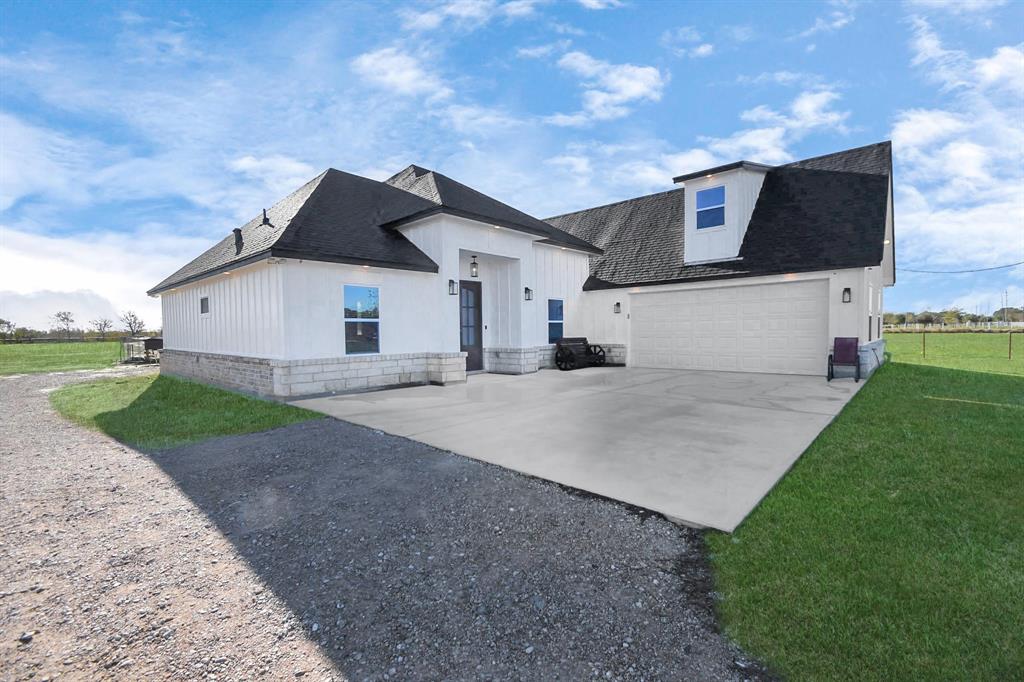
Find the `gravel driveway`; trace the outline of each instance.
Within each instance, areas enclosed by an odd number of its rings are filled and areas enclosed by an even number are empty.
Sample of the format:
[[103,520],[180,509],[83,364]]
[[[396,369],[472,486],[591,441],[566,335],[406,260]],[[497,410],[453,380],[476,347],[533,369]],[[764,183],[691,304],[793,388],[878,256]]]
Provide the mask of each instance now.
[[157,453],[143,453],[63,421],[48,405],[45,390],[92,376],[88,372],[0,379],[0,675],[7,679],[149,678],[154,679],[495,679],[761,679],[766,675],[718,632],[700,534],[630,508],[345,422],[323,419],[247,436],[228,437]]

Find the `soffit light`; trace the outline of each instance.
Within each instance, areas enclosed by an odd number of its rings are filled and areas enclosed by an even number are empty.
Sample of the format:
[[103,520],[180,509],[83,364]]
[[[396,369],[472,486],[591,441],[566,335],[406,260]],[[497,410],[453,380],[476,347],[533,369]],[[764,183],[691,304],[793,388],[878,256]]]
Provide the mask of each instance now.
[[474,278],[479,278],[479,268],[478,264],[476,260],[477,256],[473,255],[472,257],[472,261],[470,265],[470,276]]

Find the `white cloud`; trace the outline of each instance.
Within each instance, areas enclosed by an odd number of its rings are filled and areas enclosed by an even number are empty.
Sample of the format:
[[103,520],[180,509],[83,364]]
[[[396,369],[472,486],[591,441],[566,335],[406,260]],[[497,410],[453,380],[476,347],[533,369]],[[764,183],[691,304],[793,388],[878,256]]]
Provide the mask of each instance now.
[[946,101],[931,109],[909,109],[897,113],[892,133],[896,163],[896,213],[899,217],[900,257],[909,267],[938,266],[949,269],[993,266],[1024,258],[1024,131],[1020,122],[1021,71],[1024,58],[1020,46],[1001,46],[988,57],[973,58],[962,50],[947,48],[928,22],[919,16],[910,19],[912,62],[926,78],[937,84]]
[[558,52],[567,50],[572,45],[571,40],[562,40],[553,42],[529,47],[518,48],[516,52],[517,56],[521,58],[532,59],[546,57]]
[[534,16],[539,5],[543,4],[548,0],[511,0],[499,3],[495,0],[449,0],[422,11],[405,8],[399,10],[402,28],[407,31],[416,32],[425,32],[437,29],[445,23],[449,23],[460,29],[474,29],[500,18],[512,20]]
[[795,133],[800,133],[816,128],[828,128],[843,134],[849,131],[844,123],[849,116],[849,111],[835,111],[831,105],[840,99],[840,95],[830,88],[801,92],[790,104],[787,112],[779,112],[763,105],[755,107],[742,113],[741,119],[749,122],[762,123],[778,126]]
[[796,86],[807,87],[818,86],[822,84],[822,78],[815,74],[784,70],[760,73],[756,76],[749,76],[741,75],[737,77],[736,82],[742,84],[753,84],[757,85],[768,84],[773,84],[785,86]]
[[813,25],[800,33],[796,37],[804,38],[823,33],[830,33],[845,27],[854,21],[856,3],[852,0],[832,0],[828,3],[833,9],[823,16],[817,17]]
[[593,10],[601,10],[621,7],[623,4],[622,0],[576,0],[580,5],[586,9]]
[[[47,318],[54,312],[57,299],[48,294],[55,292],[67,294],[67,303],[62,306],[75,314],[79,322],[87,322],[90,315],[111,314],[104,301],[118,311],[133,309],[154,326],[160,323],[160,302],[147,296],[144,292],[182,265],[182,254],[197,254],[209,246],[208,240],[180,236],[172,225],[149,225],[129,234],[102,231],[81,233],[70,236],[46,236],[30,233],[4,226],[0,227],[0,260],[4,265],[0,275],[0,290],[4,290],[3,307],[12,311],[2,316],[23,325],[47,329]],[[47,308],[25,306],[32,301],[39,303],[46,302]]]
[[562,126],[578,126],[594,121],[606,121],[624,117],[631,112],[630,104],[642,101],[659,101],[669,77],[654,67],[629,64],[614,64],[596,59],[580,50],[564,54],[558,63],[560,68],[583,78],[582,111],[572,114],[556,114],[546,119],[552,124]]
[[315,169],[309,164],[281,155],[275,155],[259,158],[247,155],[230,162],[229,167],[233,170],[242,174],[252,180],[259,182],[271,192],[276,195],[284,196],[310,180],[319,172],[325,169]]
[[724,35],[732,41],[740,43],[750,41],[755,37],[756,33],[755,29],[751,26],[747,25],[732,25],[723,27]]
[[352,62],[353,71],[370,84],[402,95],[411,96],[424,95],[439,99],[451,96],[452,92],[439,77],[423,67],[422,61],[396,47],[386,47],[359,55]]
[[981,13],[1007,4],[1007,0],[905,0],[909,6],[926,10],[941,10],[956,14]]
[[709,56],[713,53],[714,47],[712,43],[702,42],[702,34],[694,26],[683,26],[667,30],[660,37],[660,44],[677,56],[704,57]]
[[6,210],[22,198],[34,196],[56,197],[77,203],[87,200],[88,192],[84,183],[85,159],[91,146],[95,151],[96,145],[72,139],[55,131],[31,125],[12,115],[0,111],[0,124],[3,152],[0,156],[0,211]]

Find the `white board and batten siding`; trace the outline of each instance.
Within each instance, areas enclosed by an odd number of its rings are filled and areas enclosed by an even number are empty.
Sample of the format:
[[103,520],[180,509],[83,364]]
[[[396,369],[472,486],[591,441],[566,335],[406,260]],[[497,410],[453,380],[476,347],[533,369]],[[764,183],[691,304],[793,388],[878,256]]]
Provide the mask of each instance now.
[[631,303],[630,363],[639,367],[691,369],[820,375],[824,373],[828,346],[829,304],[829,282],[825,279],[804,281],[670,291],[633,295]]
[[[280,359],[285,355],[285,325],[282,302],[282,272],[279,266],[261,263],[240,268],[228,274],[219,274],[161,293],[161,301],[165,348],[178,350]],[[209,313],[200,313],[201,300],[209,298]]]
[[534,289],[534,301],[525,303],[530,332],[525,345],[538,346],[548,344],[548,299],[562,299],[564,306],[564,333],[569,336],[584,336],[584,313],[580,304],[583,286],[589,274],[589,258],[586,253],[538,243],[534,249],[534,271],[533,282],[524,281],[524,285]]

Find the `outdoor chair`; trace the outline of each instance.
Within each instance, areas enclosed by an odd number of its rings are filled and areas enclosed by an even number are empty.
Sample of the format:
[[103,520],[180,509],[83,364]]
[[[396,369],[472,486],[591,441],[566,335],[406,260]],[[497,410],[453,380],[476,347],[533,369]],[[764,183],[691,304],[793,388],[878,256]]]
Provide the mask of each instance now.
[[835,337],[833,347],[833,352],[828,355],[828,367],[827,382],[835,378],[834,371],[834,366],[853,366],[855,369],[855,382],[859,382],[860,376],[859,349],[859,338],[855,337]]

